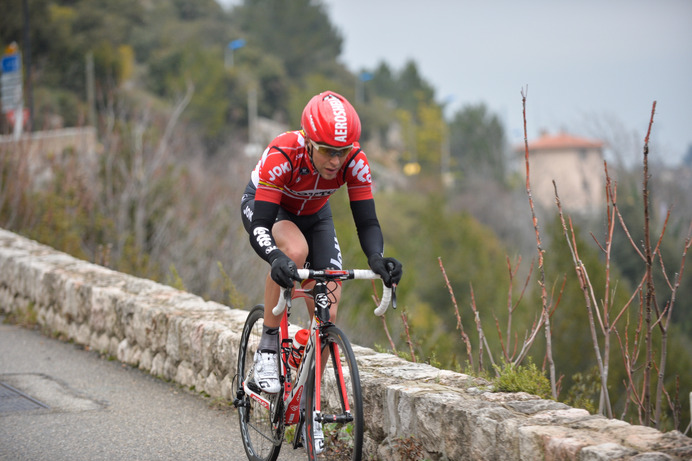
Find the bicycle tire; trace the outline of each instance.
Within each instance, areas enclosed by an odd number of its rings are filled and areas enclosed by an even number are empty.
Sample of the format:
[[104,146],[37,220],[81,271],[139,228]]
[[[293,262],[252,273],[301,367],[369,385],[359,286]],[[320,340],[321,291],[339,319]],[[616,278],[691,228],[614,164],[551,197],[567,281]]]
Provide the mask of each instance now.
[[[329,354],[321,379],[321,390],[320,407],[322,415],[345,415],[343,392],[346,391],[353,421],[340,423],[322,422],[325,441],[325,451],[319,455],[315,453],[313,437],[314,423],[311,411],[305,411],[305,417],[306,433],[309,440],[303,440],[309,459],[346,460],[356,461],[362,458],[363,433],[364,429],[362,393],[357,365],[351,345],[345,334],[337,326],[330,325],[323,330],[323,354]],[[313,410],[315,406],[315,367],[313,363],[306,385],[305,408]],[[333,351],[338,347],[344,381],[338,379]],[[340,382],[345,383],[345,389],[341,387]]]
[[[239,420],[241,435],[245,451],[250,461],[274,461],[278,458],[284,434],[282,391],[274,395],[274,418],[272,418],[272,411],[246,395],[242,395],[242,403],[238,407]],[[239,388],[242,389],[244,380],[251,380],[254,366],[254,355],[261,339],[264,314],[264,305],[257,305],[249,313],[243,328],[238,355],[237,371],[239,379]],[[272,419],[278,420],[272,423]]]

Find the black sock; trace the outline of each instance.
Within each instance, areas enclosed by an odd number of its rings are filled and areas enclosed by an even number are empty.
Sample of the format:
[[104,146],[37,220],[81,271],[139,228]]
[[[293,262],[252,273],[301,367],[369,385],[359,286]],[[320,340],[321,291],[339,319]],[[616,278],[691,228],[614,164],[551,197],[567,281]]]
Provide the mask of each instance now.
[[269,352],[278,353],[278,336],[279,328],[270,328],[263,325],[263,331],[258,350],[262,352]]

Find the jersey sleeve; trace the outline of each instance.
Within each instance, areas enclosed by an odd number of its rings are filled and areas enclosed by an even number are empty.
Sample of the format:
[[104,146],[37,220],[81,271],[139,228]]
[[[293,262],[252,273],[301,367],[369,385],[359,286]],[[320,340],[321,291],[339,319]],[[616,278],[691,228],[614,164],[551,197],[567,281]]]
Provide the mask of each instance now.
[[378,254],[382,255],[384,250],[384,240],[380,225],[376,214],[374,198],[366,200],[351,201],[350,204],[360,244],[364,253],[368,258],[374,254]]
[[369,163],[365,154],[360,149],[355,156],[350,159],[345,172],[345,179],[349,196],[350,202],[373,199],[372,186],[372,181]]
[[279,147],[291,142],[290,136],[296,135],[288,131],[274,139],[268,148],[264,151],[262,156],[252,173],[252,181],[256,188],[254,209],[250,233],[250,241],[253,248],[259,256],[271,264],[277,257],[283,254],[278,248],[271,231],[281,204],[285,186],[290,183],[294,168],[291,158]]
[[383,237],[380,225],[375,210],[375,204],[372,189],[372,181],[369,163],[367,157],[362,151],[358,151],[348,164],[345,177],[347,185],[352,212],[362,250],[368,258],[375,253],[383,254]]
[[277,245],[271,231],[279,209],[279,205],[271,202],[256,200],[254,209],[253,218],[249,234],[250,243],[252,247],[258,255],[270,264],[279,256],[283,254]]
[[290,133],[286,133],[276,138],[272,143],[264,152],[261,158],[252,174],[252,179],[257,189],[256,195],[256,199],[271,202],[280,205],[285,185],[290,183],[294,172],[294,167],[292,158],[279,147],[290,140],[284,139],[294,134]]

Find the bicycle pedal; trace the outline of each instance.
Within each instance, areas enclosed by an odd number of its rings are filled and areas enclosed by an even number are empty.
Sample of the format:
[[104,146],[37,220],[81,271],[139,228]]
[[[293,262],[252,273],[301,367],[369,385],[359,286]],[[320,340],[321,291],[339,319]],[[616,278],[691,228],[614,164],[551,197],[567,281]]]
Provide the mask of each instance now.
[[253,392],[259,394],[263,392],[262,388],[255,382],[253,381],[248,381],[246,384],[249,389]]

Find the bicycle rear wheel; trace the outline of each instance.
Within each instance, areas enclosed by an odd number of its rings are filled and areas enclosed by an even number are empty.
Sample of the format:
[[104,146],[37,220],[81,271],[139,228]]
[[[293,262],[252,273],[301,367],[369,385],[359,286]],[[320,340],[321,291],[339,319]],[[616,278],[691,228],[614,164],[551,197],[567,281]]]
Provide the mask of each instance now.
[[266,408],[262,404],[251,398],[242,391],[244,382],[254,383],[254,355],[259,344],[262,333],[264,310],[263,305],[257,305],[250,311],[243,329],[238,355],[238,364],[237,369],[239,384],[238,395],[240,402],[238,409],[240,428],[244,447],[249,460],[254,461],[275,461],[278,457],[283,439],[284,426],[283,419],[281,392],[272,396],[270,408]]
[[[362,408],[362,396],[358,371],[354,353],[347,337],[334,325],[324,328],[322,354],[330,354],[321,376],[320,409],[326,448],[322,454],[316,455],[312,438],[315,422],[311,415],[312,411],[305,411],[306,436],[311,440],[304,441],[308,454],[308,459],[347,460],[360,460],[362,455],[363,433],[364,428]],[[315,368],[313,364],[306,386],[305,408],[312,410],[315,408]]]

